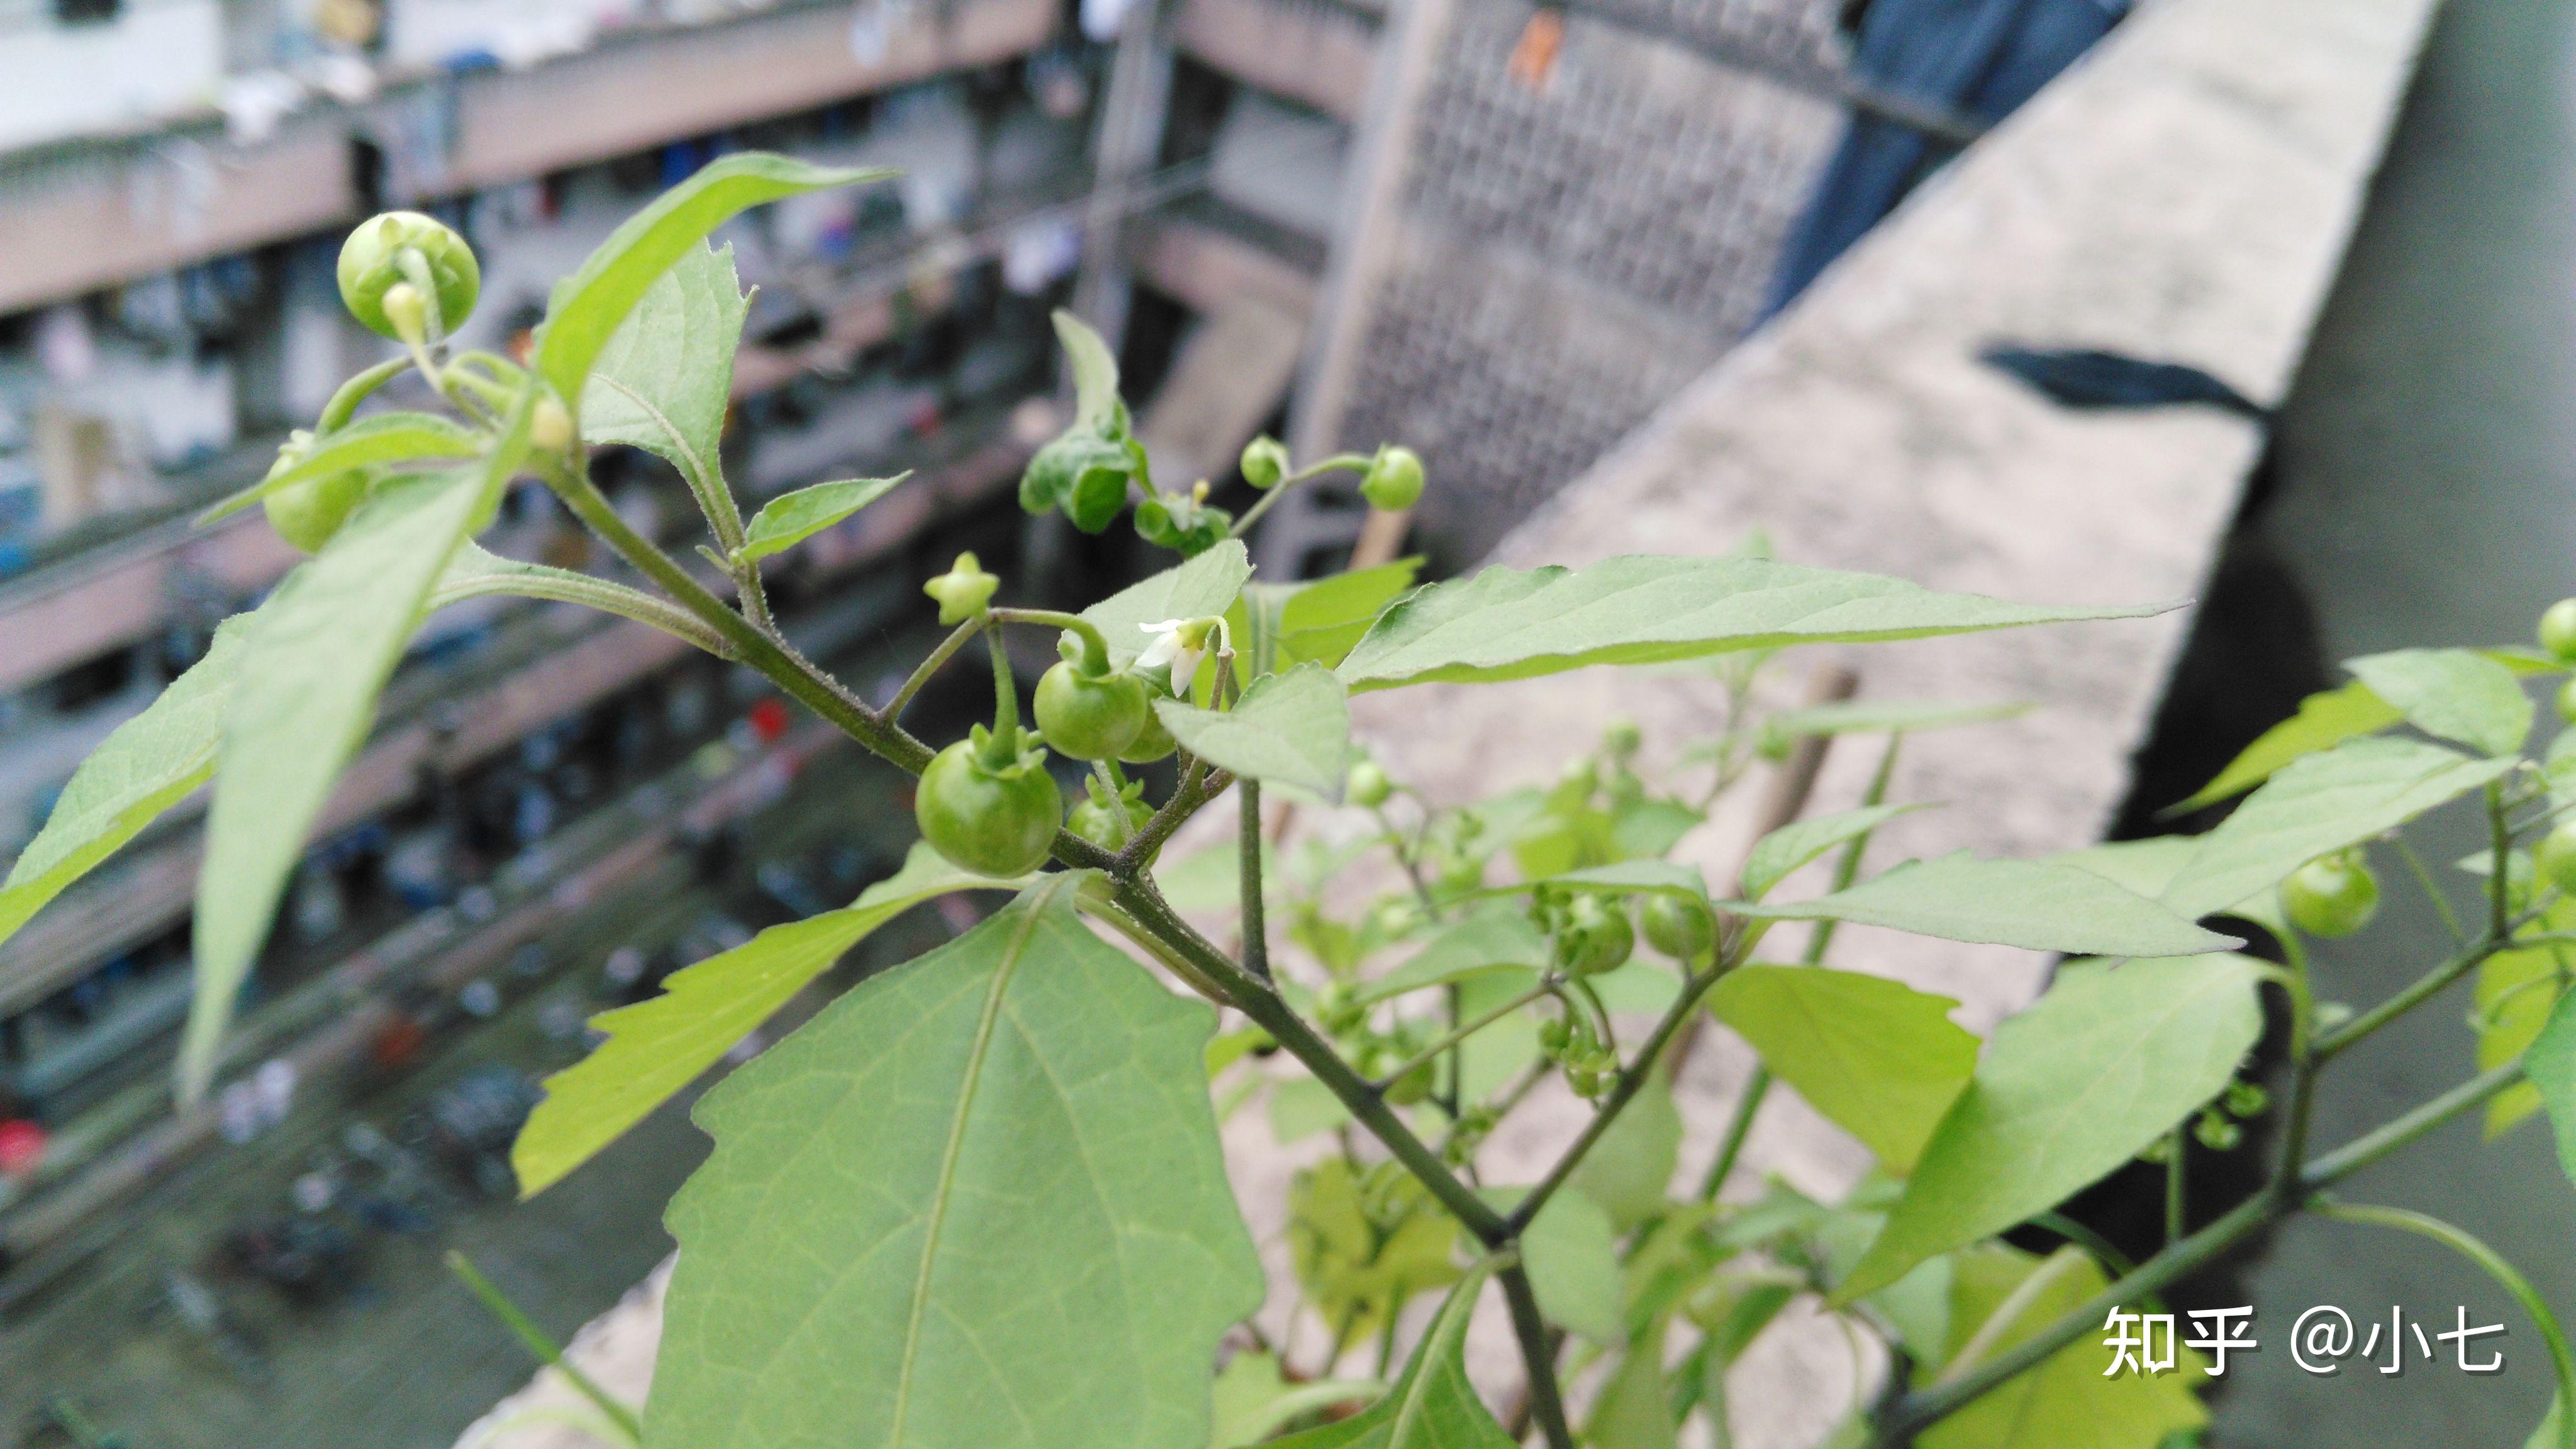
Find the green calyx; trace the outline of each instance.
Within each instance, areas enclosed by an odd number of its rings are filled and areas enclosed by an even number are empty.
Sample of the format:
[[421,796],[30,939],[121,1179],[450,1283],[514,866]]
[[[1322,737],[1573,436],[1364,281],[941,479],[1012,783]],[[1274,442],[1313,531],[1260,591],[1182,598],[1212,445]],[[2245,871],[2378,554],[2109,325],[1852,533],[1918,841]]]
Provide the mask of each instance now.
[[922,837],[952,863],[982,875],[1005,878],[1034,870],[1046,861],[1063,812],[1061,794],[1045,763],[1045,751],[1028,744],[1018,731],[994,732],[980,726],[936,754],[916,785],[915,815]]
[[1206,504],[1208,484],[1202,479],[1188,495],[1155,495],[1139,503],[1134,517],[1137,534],[1147,542],[1194,557],[1229,538],[1233,519],[1229,511]]
[[962,624],[985,613],[1000,584],[999,577],[983,571],[974,552],[964,552],[958,555],[950,571],[926,582],[922,591],[939,604],[939,623],[952,626]]
[[1371,507],[1390,512],[1404,511],[1415,506],[1425,489],[1425,474],[1421,458],[1410,449],[1396,444],[1379,448],[1362,480],[1361,492]]
[[[378,214],[351,231],[337,261],[337,281],[345,305],[361,323],[380,335],[419,345],[452,332],[469,317],[479,296],[479,262],[460,234],[433,218],[415,212],[397,211]],[[410,296],[396,296],[389,310],[388,295],[398,287],[411,287]],[[434,320],[426,311],[434,303]]]
[[1092,534],[1104,531],[1126,506],[1131,482],[1143,486],[1148,472],[1143,446],[1126,431],[1122,414],[1099,427],[1078,424],[1039,450],[1025,469],[1018,494],[1022,508],[1033,515],[1058,510],[1079,529]]

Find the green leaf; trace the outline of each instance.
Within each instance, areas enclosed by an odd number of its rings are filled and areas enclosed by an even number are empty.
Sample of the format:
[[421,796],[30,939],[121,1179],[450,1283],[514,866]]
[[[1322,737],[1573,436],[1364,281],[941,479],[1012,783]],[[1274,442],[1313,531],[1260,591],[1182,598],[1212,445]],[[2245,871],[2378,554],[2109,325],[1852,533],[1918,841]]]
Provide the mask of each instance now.
[[1683,1124],[1664,1073],[1653,1072],[1624,1111],[1607,1129],[1568,1180],[1568,1185],[1605,1209],[1620,1232],[1627,1232],[1663,1210],[1678,1158]]
[[523,1198],[532,1196],[566,1176],[703,1073],[868,935],[909,908],[948,893],[968,889],[1019,890],[1029,880],[994,880],[958,870],[927,844],[915,843],[902,870],[866,889],[852,906],[764,930],[753,939],[672,974],[650,1000],[601,1014],[590,1023],[607,1037],[586,1059],[552,1077],[511,1151]]
[[1657,1316],[1627,1350],[1601,1388],[1583,1432],[1584,1442],[1596,1449],[1677,1449],[1679,1442],[1669,1380],[1663,1362],[1669,1316]]
[[1268,1093],[1267,1118],[1276,1142],[1286,1146],[1351,1121],[1350,1109],[1323,1082],[1303,1075],[1273,1082]]
[[1230,540],[1175,567],[1151,576],[1084,610],[1081,615],[1102,631],[1114,666],[1128,666],[1152,642],[1145,626],[1169,620],[1224,616],[1253,572],[1245,548],[1239,540]]
[[2164,894],[2161,900],[2177,914],[2192,919],[2225,910],[2271,888],[2308,861],[2392,829],[2509,771],[2515,761],[2471,759],[2444,747],[2400,738],[2363,738],[2297,759],[2284,767],[2208,834]]
[[1361,985],[1352,999],[1362,1005],[1495,970],[1538,971],[1549,965],[1547,941],[1523,910],[1499,900],[1480,902],[1463,917],[1431,938],[1417,953],[1381,977]]
[[1052,313],[1053,326],[1067,357],[1076,390],[1076,426],[1106,432],[1121,426],[1122,417],[1118,386],[1118,368],[1114,354],[1094,329],[1067,310],[1059,308]]
[[250,616],[237,616],[218,627],[207,654],[168,686],[144,711],[116,728],[67,781],[40,832],[19,855],[0,890],[0,940],[5,940],[70,884],[97,866],[212,777],[222,723],[237,675]]
[[1384,1393],[1387,1385],[1369,1380],[1328,1380],[1291,1383],[1286,1379],[1275,1356],[1266,1352],[1238,1351],[1217,1376],[1213,1385],[1214,1425],[1209,1449],[1246,1449],[1266,1439],[1290,1421],[1312,1412]]
[[2265,731],[2202,789],[2169,809],[2168,813],[2182,813],[2202,808],[2257,786],[2294,761],[2357,737],[2375,734],[2399,722],[2403,715],[2362,683],[2358,682],[2307,696],[2295,715]]
[[1997,1026],[1971,1081],[1937,1126],[1884,1230],[1835,1296],[1844,1302],[1897,1280],[1916,1264],[2016,1225],[2114,1170],[2226,1087],[2262,1029],[2256,987],[2262,964],[2233,953],[2108,964],[2069,965],[2039,1002]]
[[[1520,1236],[1523,1262],[1544,1316],[1552,1323],[1574,1331],[1598,1344],[1612,1345],[1623,1340],[1622,1270],[1615,1227],[1604,1209],[1580,1192],[1555,1192]],[[1480,1195],[1499,1211],[1509,1213],[1527,1195],[1527,1187],[1485,1188]]]
[[[2535,1046],[2563,998],[2565,983],[2576,976],[2576,958],[2562,944],[2499,951],[2481,963],[2474,993],[2475,1061],[2481,1072],[2509,1064]],[[2484,1133],[2492,1140],[2545,1106],[2541,1079],[2546,1069],[2510,1086],[2487,1102]],[[2556,934],[2576,928],[2576,900],[2563,897],[2548,909],[2538,928]]]
[[1645,664],[1799,643],[1886,641],[2062,621],[2144,616],[2171,608],[2053,608],[1933,592],[1901,580],[1747,559],[1624,556],[1576,570],[1550,566],[1527,572],[1490,567],[1472,578],[1421,588],[1387,610],[1339,667],[1354,693],[1415,683],[1516,679],[1599,664]]
[[581,398],[580,417],[584,440],[591,445],[624,444],[652,452],[672,463],[703,499],[722,495],[717,507],[732,510],[731,495],[723,489],[719,450],[730,405],[733,366],[749,302],[737,279],[730,245],[721,251],[689,244],[670,268],[649,285],[596,359]]
[[1267,649],[1272,669],[1312,660],[1329,668],[1338,666],[1386,606],[1412,586],[1423,560],[1417,557],[1297,584],[1248,584],[1228,621],[1244,629],[1248,647],[1238,646],[1243,680],[1250,680],[1254,661]]
[[[1483,1100],[1501,1091],[1540,1059],[1536,1009],[1526,1007],[1509,1012],[1459,1045],[1459,1094],[1462,1100]],[[1456,982],[1460,1019],[1474,1019],[1500,1008],[1527,989],[1529,978],[1515,971],[1492,971],[1465,976]]]
[[2425,733],[2466,744],[2486,755],[2518,754],[2530,728],[2534,709],[2512,670],[2481,653],[2463,649],[2406,649],[2348,660],[2345,665],[2363,685]]
[[1802,903],[1725,904],[1724,908],[1757,919],[1840,920],[1946,939],[2103,956],[2174,956],[2226,950],[2239,942],[2196,926],[2190,918],[2128,891],[2091,872],[2047,861],[1987,860],[1960,853],[1928,861],[1908,863],[1840,892]]
[[2548,1113],[2562,1167],[2576,1182],[2576,1007],[2569,1004],[2576,998],[2562,995],[2524,1056],[2526,1075]]
[[[2178,1350],[2178,1372],[2149,1376],[2129,1372],[2106,1377],[2111,1357],[2098,1331],[2079,1339],[1921,1434],[1921,1449],[2157,1449],[2170,1435],[2206,1424],[2208,1416],[2191,1389],[2207,1380],[2198,1353]],[[2041,1265],[2034,1256],[1997,1243],[1961,1255],[1952,1294],[1953,1352],[1963,1346]],[[2062,1261],[1991,1344],[1995,1351],[2010,1348],[2108,1286],[2099,1268],[2087,1259]]]
[[1327,668],[1310,663],[1255,680],[1229,711],[1204,710],[1169,698],[1154,701],[1156,714],[1182,746],[1206,761],[1243,777],[1293,786],[1338,803],[1351,759],[1349,708],[1344,688]]
[[1276,1449],[1514,1449],[1514,1443],[1475,1394],[1464,1367],[1465,1340],[1476,1299],[1491,1269],[1480,1264],[1459,1283],[1423,1335],[1396,1384],[1385,1396],[1351,1418],[1276,1441]]
[[1332,1330],[1349,1342],[1366,1342],[1415,1295],[1458,1281],[1459,1272],[1452,1259],[1462,1233],[1456,1219],[1398,1164],[1384,1161],[1364,1170],[1338,1155],[1296,1174],[1290,1187],[1287,1235],[1291,1266],[1312,1307]]
[[2028,702],[2011,701],[1959,704],[1932,701],[1887,701],[1865,700],[1810,706],[1777,713],[1764,721],[1767,728],[1790,737],[1855,733],[1911,733],[2016,718],[2033,708]]
[[1867,1145],[1888,1173],[1910,1174],[1924,1144],[1976,1069],[1978,1038],[1948,1019],[1957,1001],[1916,991],[1887,978],[1817,967],[1752,966],[1738,969],[1719,981],[1708,999],[1712,1011],[1753,1045],[1771,1071],[1818,1110]]
[[752,561],[776,555],[855,514],[910,477],[909,471],[887,478],[845,480],[811,485],[771,500],[750,521],[744,546],[734,554],[738,562]]
[[658,281],[720,225],[750,207],[800,193],[885,179],[894,172],[826,168],[771,153],[737,152],[708,165],[623,223],[586,259],[582,267],[555,287],[536,345],[535,371],[568,402],[586,398],[585,380],[619,328]]
[[906,1449],[966,1445],[1008,1449],[1204,1449],[1210,1430],[1209,1386],[1217,1336],[1261,1301],[1262,1271],[1225,1179],[1201,1060],[1213,1012],[1174,993],[1092,934],[1072,909],[1079,876],[1052,875],[952,944],[866,981],[709,1093],[695,1113],[717,1145],[672,1203],[667,1218],[680,1247],[646,1419],[650,1443],[705,1449]]
[[225,498],[198,515],[196,526],[203,527],[242,510],[282,489],[359,470],[420,461],[450,461],[477,456],[489,441],[452,420],[432,414],[405,411],[374,414],[310,442],[299,462]]
[[1785,877],[1816,858],[1856,838],[1868,834],[1889,819],[1925,805],[1913,804],[1869,807],[1791,822],[1760,838],[1749,853],[1742,874],[1742,892],[1748,898],[1758,900]]
[[1708,900],[1705,879],[1697,867],[1662,860],[1631,860],[1567,872],[1550,878],[1553,884],[1585,887],[1630,894],[1660,894],[1704,902]]
[[492,509],[516,459],[506,447],[480,469],[386,480],[373,490],[319,555],[298,566],[253,617],[246,633],[220,745],[194,918],[195,993],[180,1057],[179,1084],[183,1102],[203,1096],[235,1000],[265,941],[277,903],[340,772],[371,725],[379,695],[426,610],[426,600],[451,556]]

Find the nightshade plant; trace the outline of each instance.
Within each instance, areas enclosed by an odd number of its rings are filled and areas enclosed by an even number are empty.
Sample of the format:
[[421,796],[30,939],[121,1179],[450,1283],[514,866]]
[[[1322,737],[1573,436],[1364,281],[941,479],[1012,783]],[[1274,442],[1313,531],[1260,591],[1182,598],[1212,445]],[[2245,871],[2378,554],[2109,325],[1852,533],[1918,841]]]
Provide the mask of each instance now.
[[[745,153],[715,163],[625,224],[558,290],[524,363],[448,345],[474,294],[471,253],[427,217],[371,220],[350,242],[349,304],[405,351],[352,379],[233,509],[260,501],[310,559],[84,766],[0,890],[1,935],[205,783],[214,787],[194,930],[198,989],[177,1068],[182,1099],[200,1099],[287,880],[398,659],[428,612],[478,594],[578,602],[644,622],[754,671],[918,783],[925,847],[849,906],[776,928],[670,977],[662,995],[601,1017],[599,1049],[554,1080],[514,1151],[524,1191],[543,1191],[709,1068],[880,924],[945,892],[1010,891],[1009,903],[947,946],[868,979],[708,1094],[697,1112],[716,1149],[668,1212],[682,1247],[642,1439],[672,1449],[1220,1449],[1277,1439],[1300,1449],[1482,1449],[1536,1433],[1552,1448],[1664,1449],[1696,1415],[1723,1438],[1725,1372],[1786,1303],[1805,1296],[1888,1352],[1838,1442],[2143,1449],[2202,1424],[2198,1373],[2105,1377],[2102,1326],[2291,1212],[2317,1211],[2430,1236],[2470,1254],[2531,1311],[2569,1404],[2576,1375],[2550,1311],[2509,1266],[2446,1223],[2330,1197],[2347,1175],[2473,1108],[2500,1125],[2545,1106],[2576,1165],[2576,1008],[2564,1003],[2576,909],[2576,735],[2528,761],[2526,681],[2576,661],[2576,603],[2552,610],[2542,649],[2379,654],[2250,748],[2200,799],[2250,794],[2216,830],[2021,862],[1946,856],[1861,874],[1901,737],[1993,712],[1873,702],[1766,711],[1755,674],[1781,651],[2153,612],[2035,607],[1749,557],[1632,557],[1416,586],[1411,564],[1256,583],[1239,538],[1286,489],[1346,470],[1384,507],[1419,496],[1424,465],[1404,448],[1299,463],[1264,439],[1242,461],[1263,499],[1241,518],[1152,484],[1100,339],[1061,318],[1078,394],[1073,425],[1030,463],[1020,502],[1096,532],[1126,513],[1180,562],[1077,613],[1018,607],[971,555],[926,586],[952,631],[888,701],[870,704],[790,648],[770,617],[760,566],[901,482],[827,482],[740,517],[717,454],[744,297],[712,230],[763,201],[878,178]],[[1427,683],[1507,681],[1602,665],[1715,671],[1735,709],[1652,779],[1633,731],[1618,730],[1549,787],[1445,806],[1401,788],[1352,744],[1349,696]],[[2479,1073],[2358,1139],[2318,1152],[2307,1139],[2320,1073],[2345,1050],[2475,972]],[[1840,922],[2077,956],[1983,1044],[1949,1018],[1954,1002],[1823,962]],[[1282,1137],[1330,1130],[1338,1148],[1295,1179],[1288,1233],[1310,1344],[1242,1335],[1265,1281],[1219,1160],[1218,1116],[1259,1094]],[[1779,810],[1724,894],[1666,855],[1754,767],[1835,738],[1884,741],[1869,797],[1841,814]],[[2301,937],[2358,930],[2378,895],[2372,851],[2403,858],[2452,920],[2457,948],[2408,989],[2358,1012],[2321,1002]],[[1776,1080],[1866,1145],[1878,1169],[1838,1203],[1785,1188],[1722,1197],[1755,1110]],[[2259,1188],[2208,1222],[2187,1220],[2183,1139],[2223,1149],[2267,1098],[2245,1075],[2271,988],[2287,1044],[2274,1165]],[[519,477],[537,477],[651,587],[499,559],[473,542]],[[1672,1065],[1713,1018],[1763,1061],[1696,1184],[1678,1192]],[[590,479],[589,450],[614,442],[669,459],[706,515],[700,561],[675,559],[619,517]],[[2073,1194],[2141,1156],[2167,1164],[2167,1242],[2136,1265],[2057,1210]],[[2491,822],[2477,910],[2461,919],[2394,832],[2464,796]],[[994,669],[992,722],[937,750],[901,723],[923,681],[980,642]],[[1504,1182],[1485,1144],[1517,1107],[1561,1083],[1590,1109],[1545,1169]],[[1498,1416],[1465,1377],[1465,1327],[1489,1285],[1512,1325],[1524,1382]],[[1034,627],[1062,642],[1025,723],[1001,636]],[[1176,830],[1230,791],[1239,826],[1233,849],[1161,863]],[[357,411],[404,370],[423,374],[445,411]],[[1265,789],[1325,824],[1275,851],[1261,830]],[[1172,892],[1238,913],[1231,951],[1185,920]],[[2210,919],[2262,928],[2281,960],[2245,955]],[[1158,801],[1122,765],[1170,757],[1175,781]],[[2576,1449],[2576,1415],[2557,1413],[2536,1441]],[[1781,922],[1806,928],[1800,950],[1765,954]],[[1445,1295],[1406,1344],[1406,1303]]]

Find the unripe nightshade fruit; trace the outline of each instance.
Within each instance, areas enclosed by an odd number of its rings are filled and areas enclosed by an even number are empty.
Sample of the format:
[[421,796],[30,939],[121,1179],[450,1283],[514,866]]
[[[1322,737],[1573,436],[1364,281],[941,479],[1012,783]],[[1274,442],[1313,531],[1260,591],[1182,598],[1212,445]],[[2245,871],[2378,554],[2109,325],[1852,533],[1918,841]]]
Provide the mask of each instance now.
[[1144,730],[1150,711],[1144,686],[1134,675],[1123,672],[1099,675],[1086,674],[1070,659],[1050,667],[1041,678],[1034,694],[1034,715],[1039,732],[1053,749],[1073,759],[1107,760],[1130,746]]
[[1266,490],[1278,484],[1289,470],[1290,458],[1287,449],[1278,440],[1262,435],[1247,444],[1240,455],[1239,466],[1244,481],[1253,488]]
[[2576,598],[2567,598],[2552,604],[2541,615],[2537,630],[2537,636],[2540,647],[2561,663],[2576,664]]
[[996,768],[985,759],[983,741],[972,739],[955,742],[936,754],[916,785],[916,821],[925,840],[955,865],[986,876],[1007,877],[1027,873],[1045,862],[1063,814],[1061,792],[1043,764],[1043,752],[1025,751],[1012,764]]
[[2285,912],[2292,925],[2306,933],[2323,938],[2344,938],[2364,928],[2376,913],[2379,896],[2378,882],[2366,865],[2346,857],[2332,856],[2309,862],[2293,873],[2280,889]]
[[1143,764],[1161,760],[1177,751],[1178,742],[1151,707],[1149,694],[1149,703],[1143,728],[1119,753],[1118,758],[1124,763]]
[[2576,820],[2558,824],[2535,848],[2533,859],[2535,867],[2541,877],[2565,893],[2576,894]]
[[261,501],[269,522],[281,539],[304,554],[316,554],[338,532],[363,496],[368,475],[353,471],[326,478],[310,479],[265,495]]
[[1368,503],[1378,509],[1391,512],[1406,510],[1415,506],[1424,490],[1425,478],[1422,462],[1412,450],[1399,446],[1387,446],[1377,453],[1362,481],[1361,490]]
[[409,283],[399,260],[404,250],[417,250],[427,264],[442,329],[452,334],[471,313],[479,294],[479,263],[461,235],[435,219],[418,213],[397,211],[378,214],[352,231],[342,247],[337,264],[338,285],[345,304],[361,323],[380,335],[401,339],[403,335],[383,304],[389,289]]
[[1656,895],[1647,902],[1641,914],[1643,932],[1648,942],[1665,955],[1685,964],[1691,964],[1706,956],[1715,941],[1708,914],[1675,896]]
[[533,409],[530,424],[529,440],[532,447],[541,452],[556,454],[567,452],[577,440],[572,416],[562,402],[552,397],[545,397],[538,400]]
[[2555,707],[2561,719],[2570,724],[2576,724],[2576,676],[2571,676],[2560,688],[2555,697]]
[[1593,894],[1576,895],[1566,906],[1555,933],[1555,960],[1558,968],[1571,977],[1584,977],[1611,970],[1626,962],[1633,950],[1634,932],[1624,908]]
[[1346,798],[1354,805],[1372,809],[1383,804],[1392,794],[1392,783],[1382,768],[1372,761],[1364,759],[1350,766],[1345,783]]

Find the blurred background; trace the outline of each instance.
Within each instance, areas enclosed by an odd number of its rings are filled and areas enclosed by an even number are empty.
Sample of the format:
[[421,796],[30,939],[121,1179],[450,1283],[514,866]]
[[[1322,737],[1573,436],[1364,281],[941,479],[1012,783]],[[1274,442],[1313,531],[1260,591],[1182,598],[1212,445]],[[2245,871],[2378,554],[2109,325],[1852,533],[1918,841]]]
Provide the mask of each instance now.
[[[2278,69],[2360,97],[2333,117],[2312,204],[2266,236],[2182,216],[2158,243],[2179,254],[2280,251],[2314,297],[2259,341],[2270,377],[2192,357],[2197,321],[2136,340],[2053,332],[2041,307],[1952,352],[2011,408],[2189,414],[2237,441],[2198,462],[2212,505],[2139,543],[2206,600],[2183,646],[2132,660],[2144,709],[2107,723],[2138,767],[2085,802],[2105,828],[2137,833],[2354,652],[2514,639],[2569,583],[2576,20],[2517,0],[2235,0],[1961,0],[805,0],[0,0],[0,859],[32,837],[72,768],[294,563],[256,512],[201,529],[195,511],[263,473],[284,435],[389,346],[346,317],[331,271],[345,229],[382,207],[425,209],[464,232],[484,266],[470,345],[520,349],[552,283],[658,190],[735,148],[902,169],[900,181],[769,205],[719,234],[755,295],[735,376],[726,470],[751,503],[821,479],[914,470],[913,482],[781,561],[773,591],[790,638],[872,695],[886,694],[933,624],[918,581],[971,547],[1027,600],[1085,600],[1166,560],[1122,529],[1091,539],[1011,505],[1018,470],[1065,416],[1050,309],[1071,306],[1116,345],[1158,481],[1244,505],[1235,454],[1265,430],[1307,457],[1399,439],[1430,460],[1433,488],[1413,518],[1377,516],[1330,486],[1291,496],[1253,538],[1267,578],[1415,551],[1440,575],[1468,568],[1732,365],[1869,385],[1888,357],[1848,342],[1905,299],[1902,258],[1836,283],[1854,245],[1892,256],[1961,156],[1996,152],[1995,216],[2046,204],[2094,160],[2024,103],[2112,68],[2087,59],[2157,25],[2166,56],[2227,45],[2249,12]],[[704,1150],[679,1101],[569,1182],[518,1206],[506,1151],[543,1078],[585,1051],[585,1019],[767,925],[838,904],[898,864],[913,832],[900,783],[740,672],[640,626],[527,601],[484,600],[439,613],[413,649],[294,886],[209,1105],[175,1112],[166,1079],[187,996],[196,832],[185,808],[0,946],[0,1446],[443,1446],[529,1371],[440,1262],[461,1247],[558,1335],[605,1309],[668,1253],[659,1210]],[[2213,1443],[2516,1442],[2538,1412],[2523,1389],[2316,1394],[2272,1358],[2219,1403]],[[2559,1295],[2576,1288],[2565,1184],[2534,1133],[2387,1181],[2488,1234]],[[540,487],[523,486],[486,545],[563,566],[608,568]],[[694,514],[667,466],[618,450],[599,475],[631,522],[678,543]],[[2344,1250],[2326,1229],[2234,1269],[2260,1296],[2326,1293]],[[2456,1074],[2465,1048],[2439,1032],[2396,1040],[2366,1070],[2404,1093]],[[903,958],[965,923],[917,912],[840,969]],[[2475,1280],[2414,1256],[2385,1286],[2427,1308]],[[2429,917],[2352,970],[2357,993],[2440,940]],[[1847,488],[1915,498],[1901,439]],[[2045,224],[2084,241],[2081,207]]]

